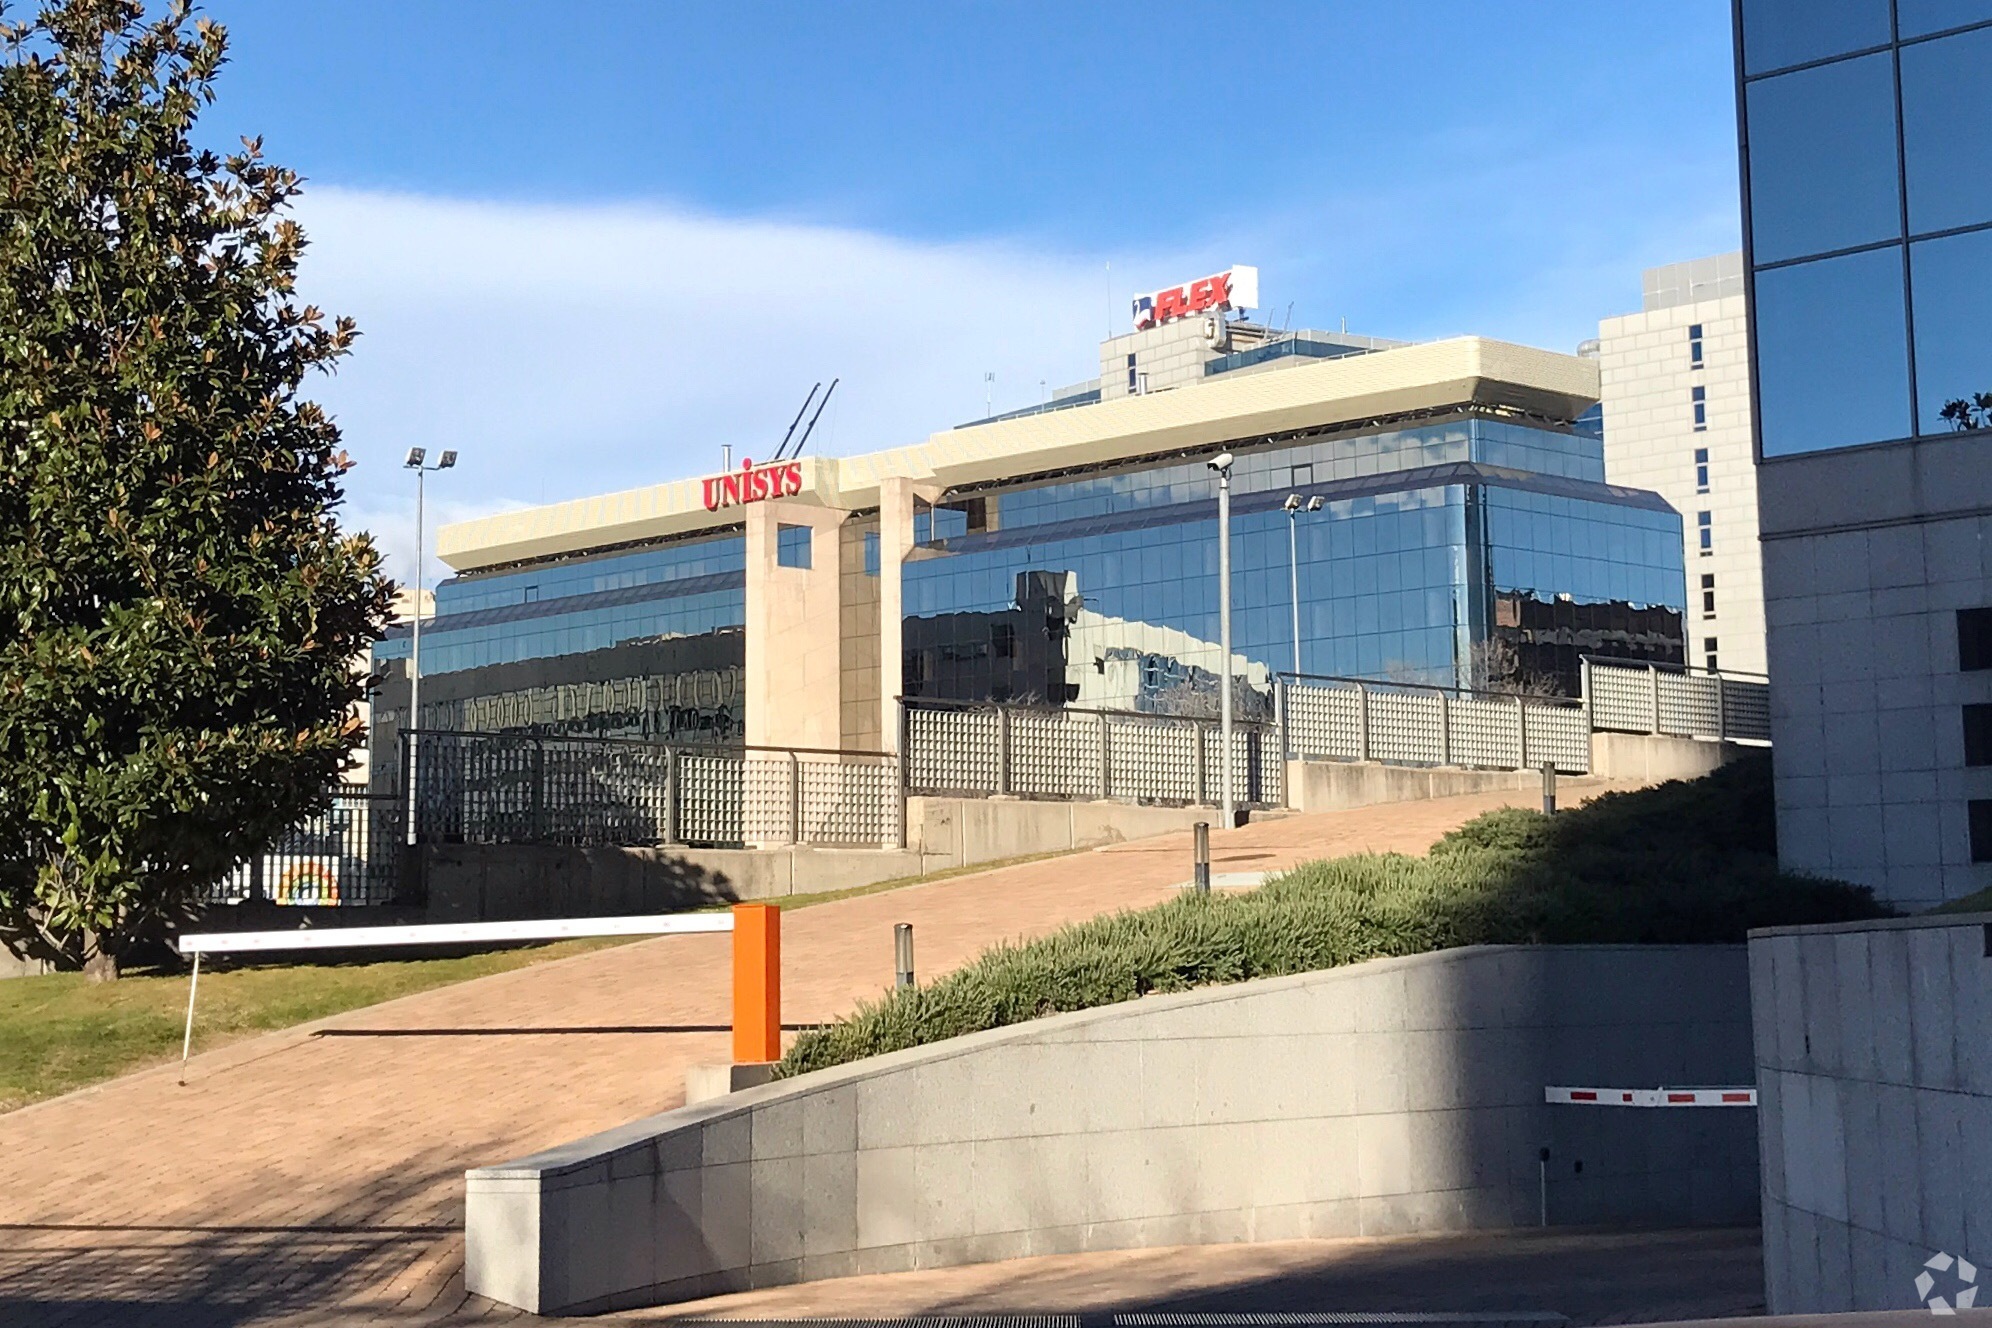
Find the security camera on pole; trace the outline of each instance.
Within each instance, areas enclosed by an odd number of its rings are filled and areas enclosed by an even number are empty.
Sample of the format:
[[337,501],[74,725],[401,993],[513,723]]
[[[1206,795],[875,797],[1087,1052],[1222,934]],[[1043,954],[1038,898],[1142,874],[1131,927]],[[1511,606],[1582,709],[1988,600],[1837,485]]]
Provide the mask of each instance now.
[[1226,451],[1209,461],[1208,466],[1217,473],[1219,489],[1218,497],[1220,672],[1220,756],[1219,760],[1222,824],[1231,829],[1237,825],[1233,778],[1233,728],[1230,529],[1230,473],[1236,457]]
[[417,501],[414,590],[411,614],[410,694],[406,743],[407,769],[407,806],[405,843],[412,846],[417,842],[416,802],[417,798],[416,756],[417,732],[419,726],[420,640],[422,615],[425,473],[453,468],[457,458],[455,450],[443,450],[434,466],[425,465],[426,449],[419,447],[409,448],[404,465],[417,474]]

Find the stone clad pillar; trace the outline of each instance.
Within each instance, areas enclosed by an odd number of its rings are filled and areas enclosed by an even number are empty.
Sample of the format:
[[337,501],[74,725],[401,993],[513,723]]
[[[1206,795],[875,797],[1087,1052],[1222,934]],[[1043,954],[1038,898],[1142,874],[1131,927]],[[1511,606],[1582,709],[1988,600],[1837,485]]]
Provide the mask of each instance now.
[[[833,749],[841,747],[840,557],[839,534],[847,513],[801,497],[751,503],[745,507],[746,607],[745,677],[747,693],[746,739],[749,745]],[[805,527],[811,531],[811,567],[781,567],[777,539],[782,526]]]

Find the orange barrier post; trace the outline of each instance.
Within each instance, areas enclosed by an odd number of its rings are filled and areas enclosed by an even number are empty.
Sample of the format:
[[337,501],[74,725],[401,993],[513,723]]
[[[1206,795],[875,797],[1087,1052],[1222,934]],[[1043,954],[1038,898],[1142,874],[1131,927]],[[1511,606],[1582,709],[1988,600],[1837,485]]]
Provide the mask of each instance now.
[[741,1064],[766,1063],[781,1059],[781,1020],[780,909],[768,904],[740,904],[733,906],[733,1061]]

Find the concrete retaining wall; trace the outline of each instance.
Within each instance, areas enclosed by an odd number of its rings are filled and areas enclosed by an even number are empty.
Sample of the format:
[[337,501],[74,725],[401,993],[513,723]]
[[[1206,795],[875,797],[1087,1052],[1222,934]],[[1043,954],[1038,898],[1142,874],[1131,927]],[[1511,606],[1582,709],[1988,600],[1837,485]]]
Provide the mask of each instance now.
[[[1312,760],[1287,762],[1287,786],[1294,810],[1304,812],[1341,810],[1373,805],[1510,790],[1540,790],[1542,779],[1540,772],[1476,770],[1453,767],[1400,766],[1379,763]],[[1581,781],[1565,776],[1559,786],[1581,786]]]
[[[1915,1282],[1924,1262],[1940,1251],[1992,1265],[1992,956],[1992,913],[1752,933],[1749,948],[1763,1159],[1762,1203],[1768,1312],[1775,1314],[1918,1308]],[[1958,1286],[1939,1277],[1940,1289],[1954,1294]]]
[[1010,858],[1096,847],[1187,829],[1199,821],[1217,825],[1219,812],[1211,807],[1152,807],[1109,801],[1032,801],[1007,798],[945,798],[921,796],[907,799],[907,841],[909,849],[948,866],[964,866]]
[[1748,1110],[1643,1110],[1544,1106],[1545,1084],[1654,1085],[1745,1081],[1750,1065],[1746,961],[1742,947],[1479,947],[1132,1002],[978,1034],[732,1094],[467,1176],[466,1279],[469,1290],[539,1313],[591,1311],[679,1300],[745,1287],[1083,1250],[1534,1225],[1538,1216],[1538,1148],[1549,1147],[1549,1219],[1552,1223],[1738,1223],[1756,1216],[1755,1122]]
[[39,975],[53,971],[53,967],[44,960],[16,950],[11,942],[0,938],[0,979]]
[[435,845],[422,848],[429,919],[440,922],[552,917],[581,917],[674,912],[722,903],[846,889],[902,877],[913,877],[949,864],[945,860],[899,850],[806,848],[761,850],[680,849],[509,845]]
[[1638,781],[1650,785],[1677,779],[1687,780],[1702,777],[1752,750],[1736,743],[1654,735],[1596,732],[1591,735],[1591,776],[1598,778]]
[[438,922],[670,912],[722,903],[834,891],[1004,859],[1095,847],[1187,828],[1197,820],[1216,822],[1214,809],[1145,807],[1114,802],[1035,802],[1018,800],[917,797],[908,800],[907,849],[811,848],[745,850],[531,845],[435,845],[422,848],[429,919]]

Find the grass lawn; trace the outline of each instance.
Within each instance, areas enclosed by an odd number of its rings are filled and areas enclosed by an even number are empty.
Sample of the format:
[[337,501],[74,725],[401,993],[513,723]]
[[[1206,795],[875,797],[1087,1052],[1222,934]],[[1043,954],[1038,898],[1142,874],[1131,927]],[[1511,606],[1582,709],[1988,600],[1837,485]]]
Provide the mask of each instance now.
[[[79,972],[0,980],[0,1113],[176,1057],[180,1049],[188,991],[188,976],[137,970],[113,983],[89,984]],[[624,942],[618,937],[569,941],[448,958],[415,958],[385,962],[239,966],[202,969],[195,1035],[196,1051],[453,983],[495,974]],[[786,910],[971,874],[1037,858],[1020,858],[881,882],[862,887],[769,900]]]

